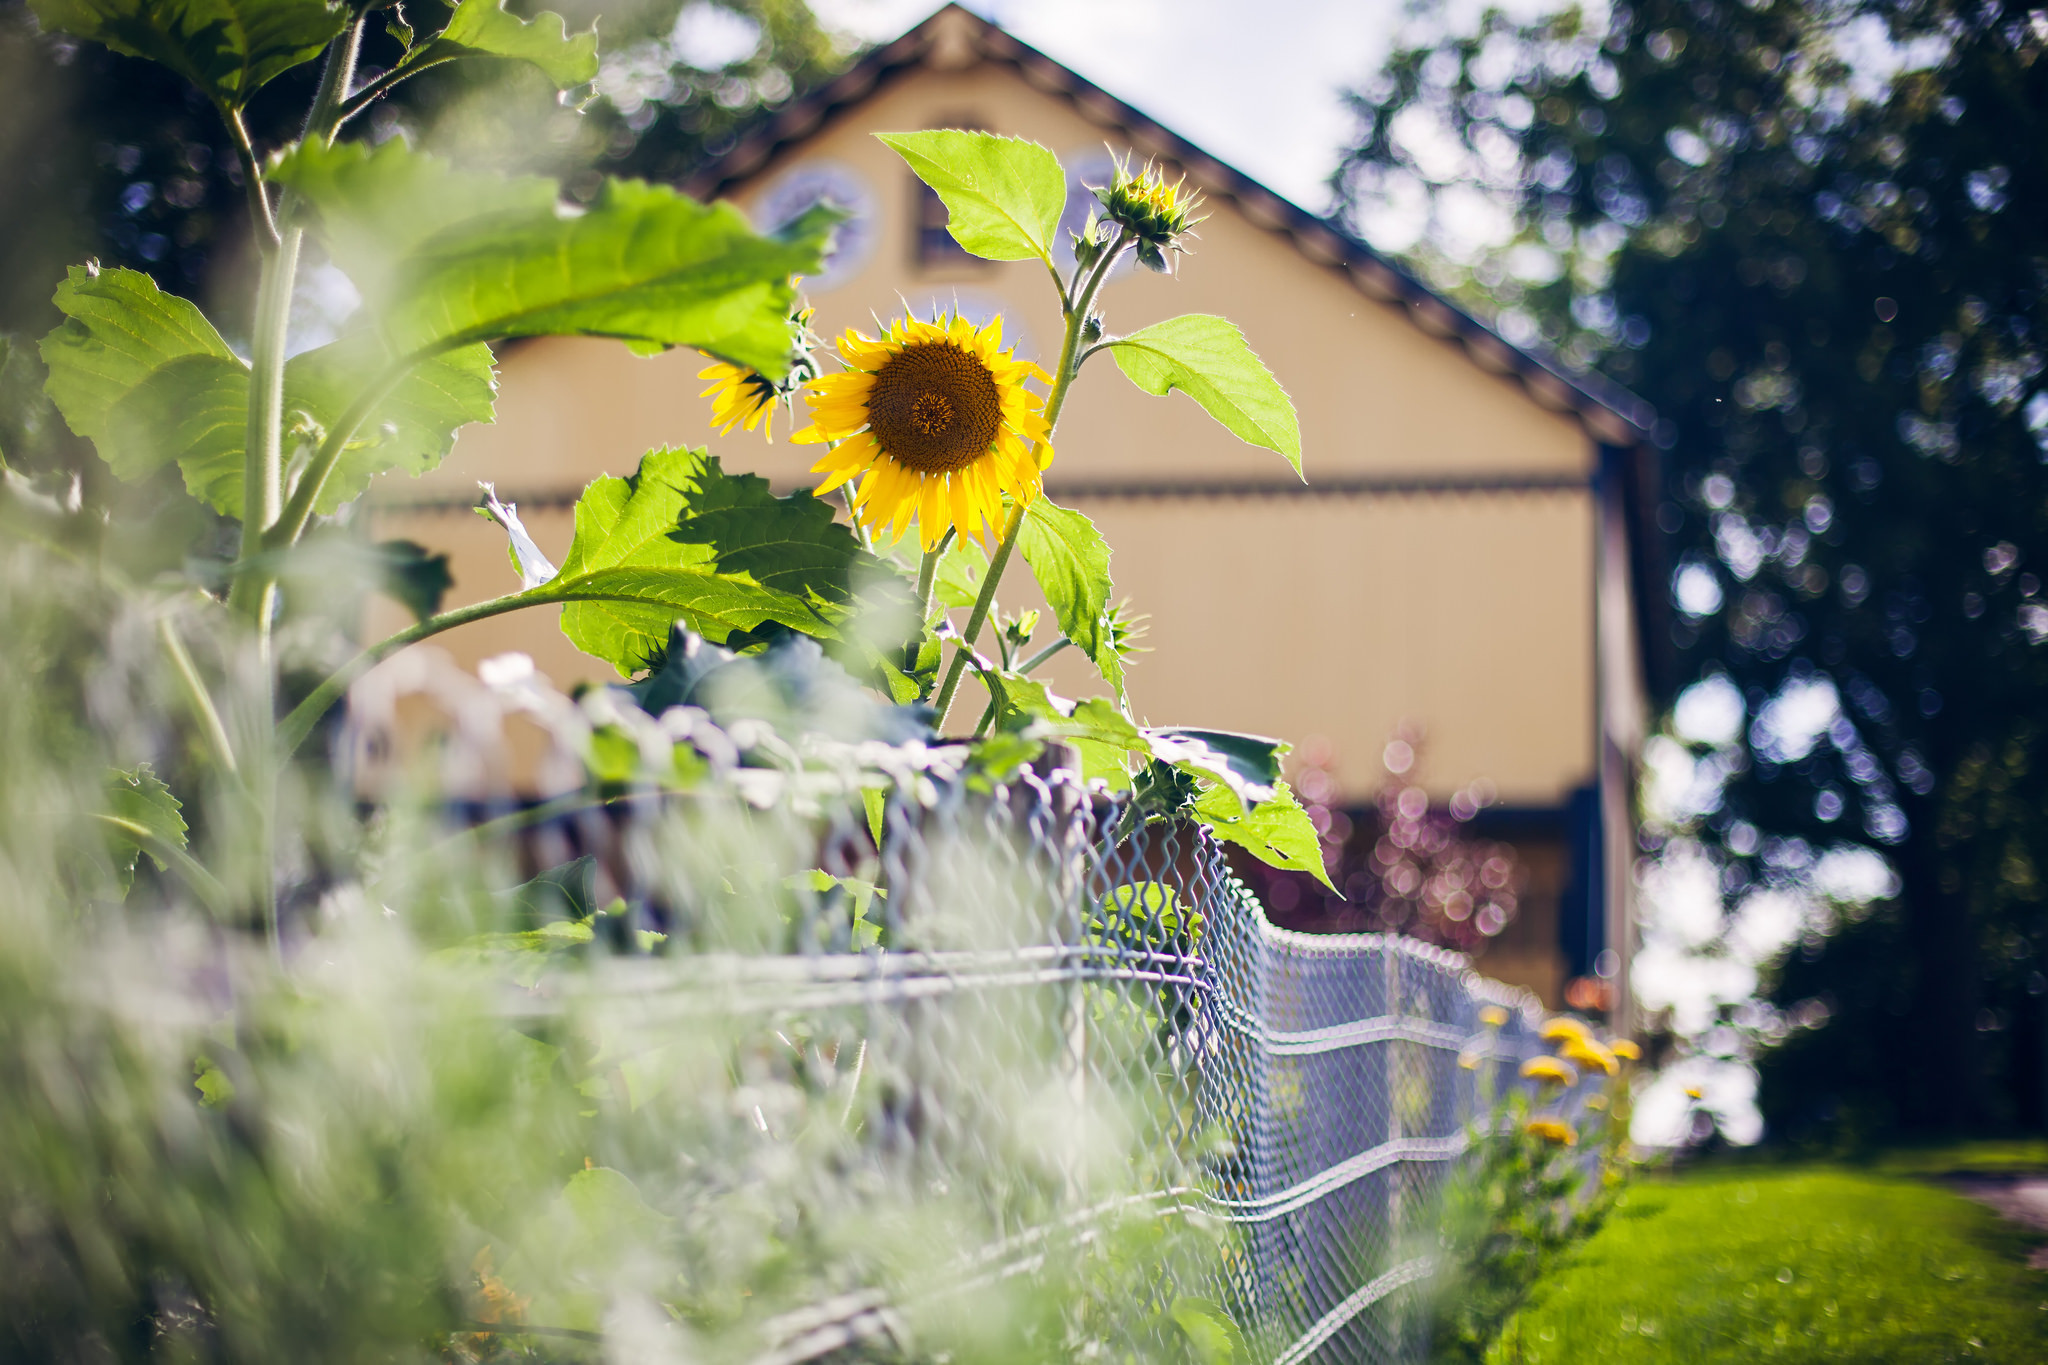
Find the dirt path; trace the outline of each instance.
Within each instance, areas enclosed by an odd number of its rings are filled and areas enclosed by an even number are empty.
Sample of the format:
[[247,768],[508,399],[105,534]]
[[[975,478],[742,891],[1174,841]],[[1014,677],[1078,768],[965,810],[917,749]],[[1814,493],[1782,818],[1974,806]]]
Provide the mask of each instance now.
[[[2006,1218],[2048,1236],[2048,1176],[2037,1174],[1952,1176],[1944,1182],[1959,1194],[1985,1205]],[[2048,1244],[2031,1252],[2028,1265],[2038,1269],[2048,1269]]]

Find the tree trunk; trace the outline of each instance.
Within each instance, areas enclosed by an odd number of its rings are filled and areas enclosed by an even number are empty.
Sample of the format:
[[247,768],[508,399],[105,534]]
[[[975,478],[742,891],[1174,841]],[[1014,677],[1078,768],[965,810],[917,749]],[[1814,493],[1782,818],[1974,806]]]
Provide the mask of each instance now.
[[1927,1135],[1970,1131],[1982,1125],[1984,1112],[1980,1038],[1976,1026],[1980,989],[1975,935],[1967,896],[1958,882],[1954,890],[1944,888],[1943,868],[1950,860],[1936,844],[1933,802],[1920,802],[1908,841],[1896,852],[1896,864],[1901,877],[1905,934],[1912,956],[1913,993],[1902,1065],[1894,1071],[1894,1095],[1903,1124],[1910,1132]]

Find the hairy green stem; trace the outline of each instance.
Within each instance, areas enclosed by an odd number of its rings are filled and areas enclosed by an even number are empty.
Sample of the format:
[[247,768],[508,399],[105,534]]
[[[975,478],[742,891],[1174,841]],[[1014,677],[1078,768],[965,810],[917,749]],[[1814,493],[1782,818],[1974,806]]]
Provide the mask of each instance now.
[[527,607],[596,598],[549,594],[535,588],[434,615],[367,648],[319,684],[278,726],[279,757],[290,758],[319,721],[363,672],[398,650],[459,626]]
[[250,203],[252,217],[266,247],[273,250],[282,243],[277,221],[246,124],[239,108],[228,106],[220,111],[234,142]]
[[[994,556],[936,700],[934,729],[942,730],[975,641],[990,612],[998,586],[1016,545],[1028,506],[1020,501],[1014,505],[997,552]],[[1055,428],[1067,394],[1078,369],[1081,332],[1095,298],[1112,265],[1129,243],[1129,233],[1122,230],[1105,252],[1066,311],[1064,337],[1052,388],[1045,409],[1048,443]]]
[[[276,214],[277,244],[264,255],[251,340],[251,373],[245,433],[241,562],[231,593],[231,604],[255,622],[259,649],[268,668],[270,630],[276,595],[276,574],[260,560],[266,534],[282,512],[282,416],[283,378],[290,309],[305,227],[297,221],[295,196],[287,193]],[[355,70],[366,14],[357,14],[329,47],[318,89],[302,134],[308,141],[331,138]],[[259,178],[255,193],[266,195]]]
[[166,650],[187,693],[203,736],[217,763],[226,774],[238,775],[239,767],[225,728],[206,688],[172,621],[167,617],[159,621],[159,631]]
[[282,549],[296,543],[309,522],[318,499],[349,442],[373,410],[401,383],[420,358],[412,357],[388,367],[344,412],[324,437],[276,522],[264,539],[265,548]]
[[937,546],[922,556],[916,587],[918,633],[918,638],[905,647],[905,672],[914,672],[921,649],[923,634],[931,617],[931,610],[936,574],[940,563],[955,537],[955,528],[948,527]]
[[371,80],[346,101],[336,117],[336,128],[346,124],[365,111],[380,97],[402,82],[428,69],[455,60],[452,56],[412,64],[396,66]]
[[363,672],[402,648],[460,626],[526,608],[589,601],[645,602],[645,598],[622,592],[557,590],[550,585],[542,586],[440,613],[394,634],[365,649],[318,685],[278,726],[278,759],[288,759],[310,734],[314,726]]
[[1055,656],[1062,650],[1071,646],[1073,642],[1063,637],[1044,648],[1027,660],[1015,670],[1027,676]]

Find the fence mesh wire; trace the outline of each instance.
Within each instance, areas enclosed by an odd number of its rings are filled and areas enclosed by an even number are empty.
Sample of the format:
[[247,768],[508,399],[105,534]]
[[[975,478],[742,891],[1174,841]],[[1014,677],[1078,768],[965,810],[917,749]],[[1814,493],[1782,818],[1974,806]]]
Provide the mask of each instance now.
[[[1427,1354],[1427,1324],[1417,1287],[1429,1276],[1429,1192],[1464,1147],[1479,1072],[1458,1064],[1461,1052],[1483,1048],[1504,1068],[1527,1048],[1540,1017],[1530,995],[1482,978],[1457,955],[1393,935],[1309,936],[1273,928],[1208,831],[1183,822],[1138,823],[1126,804],[1089,791],[1072,770],[1052,766],[997,785],[906,778],[874,818],[849,803],[816,805],[821,892],[805,895],[780,951],[703,950],[650,963],[640,979],[604,988],[641,1030],[685,1026],[692,1017],[747,1021],[782,1042],[780,1067],[809,1069],[809,1092],[858,1128],[858,1154],[832,1177],[851,1185],[876,1172],[978,1213],[984,1244],[959,1267],[954,1290],[1037,1267],[1061,1240],[1108,1218],[1170,1211],[1221,1229],[1221,1255],[1163,1256],[1143,1289],[1162,1309],[1193,1295],[1228,1313],[1259,1361],[1397,1362]],[[871,1286],[853,1284],[769,1325],[769,1362],[845,1359],[902,1329],[894,1304]],[[1477,1015],[1489,1003],[1508,1009],[1506,1026],[1484,1031]],[[772,1138],[779,1121],[757,1107],[751,1117]],[[862,912],[861,877],[880,888]]]

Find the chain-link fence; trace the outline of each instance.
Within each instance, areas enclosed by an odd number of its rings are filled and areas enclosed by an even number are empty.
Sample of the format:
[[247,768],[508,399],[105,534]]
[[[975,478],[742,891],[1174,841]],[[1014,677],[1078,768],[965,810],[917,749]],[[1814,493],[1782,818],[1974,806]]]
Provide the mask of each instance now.
[[[774,1034],[783,1075],[804,1071],[806,1091],[859,1135],[832,1178],[853,1189],[870,1177],[968,1211],[984,1245],[926,1293],[945,1295],[1036,1269],[1097,1227],[1165,1213],[1211,1230],[1194,1249],[1162,1250],[1124,1292],[1150,1298],[1161,1313],[1197,1301],[1230,1316],[1258,1361],[1408,1361],[1427,1353],[1427,1321],[1416,1289],[1429,1275],[1431,1189],[1463,1149],[1480,1075],[1460,1054],[1490,1049],[1503,1067],[1523,1052],[1540,1017],[1531,996],[1479,977],[1456,955],[1392,935],[1308,936],[1272,928],[1206,829],[1176,822],[1140,823],[1128,805],[1088,791],[1071,770],[1053,767],[998,784],[939,773],[902,776],[892,797],[871,809],[824,800],[810,809],[818,859],[779,952],[705,951],[652,960],[633,985],[606,978],[610,1001],[643,1033],[712,1018]],[[854,1286],[768,1324],[771,1361],[854,1358],[904,1331],[899,1304],[871,1286]],[[764,1142],[795,1124],[754,1108]],[[1505,1027],[1484,1030],[1477,1015],[1488,1003],[1508,1008]],[[670,909],[686,938],[691,906]]]

